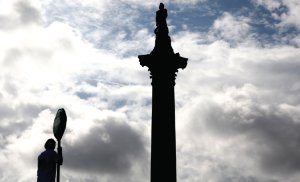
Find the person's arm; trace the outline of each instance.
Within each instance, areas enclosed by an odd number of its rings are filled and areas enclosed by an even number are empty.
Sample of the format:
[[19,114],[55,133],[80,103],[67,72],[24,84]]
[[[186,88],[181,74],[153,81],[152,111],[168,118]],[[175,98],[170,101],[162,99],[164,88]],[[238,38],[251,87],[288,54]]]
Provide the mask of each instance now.
[[59,147],[57,148],[58,152],[58,159],[57,163],[60,165],[64,164],[63,163],[62,149],[62,147]]

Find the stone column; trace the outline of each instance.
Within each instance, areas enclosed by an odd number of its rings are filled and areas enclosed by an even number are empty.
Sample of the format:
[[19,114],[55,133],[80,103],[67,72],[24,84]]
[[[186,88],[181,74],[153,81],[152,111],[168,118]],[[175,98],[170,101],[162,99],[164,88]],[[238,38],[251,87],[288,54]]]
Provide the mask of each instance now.
[[175,79],[179,68],[184,69],[187,64],[187,58],[180,57],[179,53],[174,54],[171,44],[171,40],[168,34],[168,27],[165,19],[167,16],[167,11],[161,2],[160,7],[156,14],[156,23],[157,27],[155,30],[156,37],[155,46],[153,50],[150,54],[138,56],[141,66],[148,66],[152,80],[152,119],[151,142],[151,182],[176,182],[176,141],[175,118],[175,100],[174,93]]

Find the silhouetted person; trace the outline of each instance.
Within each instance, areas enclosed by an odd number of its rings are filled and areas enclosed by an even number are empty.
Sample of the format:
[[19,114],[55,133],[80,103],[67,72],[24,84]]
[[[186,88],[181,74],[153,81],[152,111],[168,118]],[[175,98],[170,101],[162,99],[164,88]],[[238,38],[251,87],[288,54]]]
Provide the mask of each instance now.
[[55,140],[53,139],[48,139],[45,144],[44,146],[46,150],[39,155],[38,158],[38,165],[37,178],[37,182],[55,182],[56,168],[56,166],[57,164],[62,165],[63,160],[62,155],[62,148],[60,147],[58,147],[58,154],[54,151],[56,144]]

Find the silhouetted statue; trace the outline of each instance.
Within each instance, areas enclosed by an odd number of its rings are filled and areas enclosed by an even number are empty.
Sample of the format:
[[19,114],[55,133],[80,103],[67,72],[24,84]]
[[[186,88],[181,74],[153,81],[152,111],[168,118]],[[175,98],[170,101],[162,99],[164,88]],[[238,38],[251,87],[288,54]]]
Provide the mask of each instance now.
[[155,46],[151,54],[161,55],[164,54],[174,54],[173,48],[172,48],[171,44],[171,40],[168,34],[169,34],[169,32],[166,19],[168,15],[167,13],[167,9],[164,8],[164,4],[160,2],[159,9],[156,13],[156,27],[154,31],[154,32],[156,35]]
[[167,13],[167,9],[164,8],[164,4],[160,2],[159,9],[156,13],[156,24],[157,28],[155,30],[155,34],[168,34],[168,29],[166,19],[168,15]]
[[167,11],[162,3],[159,4],[159,9],[156,13],[156,25],[155,32],[156,36],[154,50],[149,54],[138,56],[141,66],[147,66],[149,69],[152,81],[152,107],[151,150],[151,182],[176,182],[177,178],[176,171],[176,147],[175,112],[175,100],[174,87],[178,69],[183,69],[186,67],[188,59],[180,56],[179,53],[174,53],[173,49],[171,45],[171,40],[168,34],[169,33],[166,20],[167,16]]
[[37,182],[55,182],[56,168],[56,166],[57,164],[62,165],[63,161],[62,154],[62,148],[60,147],[58,147],[58,154],[54,151],[56,144],[55,140],[53,139],[48,139],[45,144],[44,146],[46,150],[39,155],[38,158],[38,165],[37,178]]

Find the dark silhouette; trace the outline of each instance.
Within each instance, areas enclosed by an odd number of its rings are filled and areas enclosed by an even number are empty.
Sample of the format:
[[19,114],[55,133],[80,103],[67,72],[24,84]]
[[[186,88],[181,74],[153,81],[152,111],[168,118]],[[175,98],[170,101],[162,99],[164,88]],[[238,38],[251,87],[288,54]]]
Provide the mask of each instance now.
[[[61,140],[65,131],[66,127],[67,120],[67,116],[65,110],[63,108],[59,108],[61,109],[58,109],[56,116],[54,120],[53,129],[53,133],[58,142],[58,146],[59,152],[61,152],[62,154],[61,141]],[[63,165],[58,163],[57,164],[57,182],[60,182],[60,165]]]
[[37,178],[37,182],[55,182],[56,168],[56,166],[57,164],[62,165],[63,161],[62,154],[62,148],[60,147],[58,147],[58,154],[54,151],[56,144],[55,140],[51,138],[47,140],[44,146],[46,150],[39,155],[38,158],[38,165]]
[[168,15],[167,13],[167,9],[164,8],[164,4],[160,2],[159,9],[156,13],[156,24],[157,28],[155,30],[155,34],[162,33],[167,33],[168,35],[168,29],[166,19]]
[[176,74],[179,68],[183,69],[186,67],[188,59],[180,56],[179,53],[174,54],[171,44],[171,40],[168,34],[169,33],[166,20],[167,16],[167,11],[162,3],[159,4],[159,9],[156,13],[156,29],[154,31],[156,35],[155,46],[153,50],[150,54],[138,56],[141,66],[148,66],[152,80],[152,119],[151,152],[151,182],[176,182],[176,144],[175,121],[175,106],[174,89]]
[[157,26],[154,32],[156,35],[155,46],[151,54],[154,54],[159,55],[167,53],[170,54],[174,54],[174,52],[171,45],[171,40],[169,36],[168,35],[169,32],[167,24],[166,19],[168,15],[167,13],[167,9],[164,8],[164,4],[160,2],[159,9],[156,13],[156,26]]

